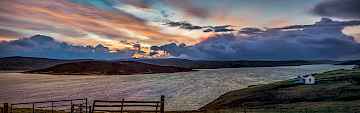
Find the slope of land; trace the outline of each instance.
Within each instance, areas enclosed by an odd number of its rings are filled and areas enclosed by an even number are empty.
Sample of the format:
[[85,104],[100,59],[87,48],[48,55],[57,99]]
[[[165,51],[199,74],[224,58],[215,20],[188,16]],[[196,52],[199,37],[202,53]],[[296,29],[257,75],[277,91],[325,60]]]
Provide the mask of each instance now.
[[360,60],[350,60],[352,61],[347,61],[337,64],[340,65],[360,65]]
[[[120,60],[116,60],[112,62],[125,61],[133,61],[145,63],[155,65],[166,66],[170,66],[183,68],[196,69],[208,69],[225,68],[229,68],[252,67],[263,67],[286,66],[295,66],[313,64],[334,64],[334,61],[304,61],[300,60],[286,61],[244,61],[246,60],[240,61],[217,61],[195,60],[179,59],[173,58],[167,59],[136,59],[132,60],[130,59]],[[88,61],[94,61],[96,60],[86,59],[67,60],[57,59],[40,58],[30,57],[20,57],[8,57],[0,58],[0,71],[19,71],[34,70],[46,68],[60,64],[75,62]]]
[[301,65],[320,64],[331,64],[336,62],[334,61],[306,61],[300,60],[280,61],[248,61],[244,60],[236,61],[216,61],[196,60],[192,60],[182,59],[171,58],[167,59],[139,59],[135,61],[151,64],[166,66],[172,66],[185,68],[196,69],[207,69],[226,68],[230,68],[251,67],[264,67],[285,66],[297,66]]
[[313,85],[308,85],[296,84],[294,80],[283,81],[265,85],[252,86],[247,88],[233,91],[227,93],[221,96],[217,99],[210,103],[202,107],[201,110],[208,110],[212,111],[217,110],[230,110],[246,108],[263,109],[266,111],[272,111],[269,109],[285,109],[291,111],[308,109],[314,111],[323,111],[327,112],[332,111],[349,112],[360,111],[360,69],[354,69],[350,70],[339,70],[331,71],[315,75],[317,80],[317,84]]
[[113,62],[109,61],[86,61],[82,62],[78,62],[68,63],[56,65],[55,66],[43,69],[28,71],[26,73],[48,74],[52,74],[71,75],[90,75],[94,74],[99,75],[120,75],[141,74],[146,74],[163,73],[167,73],[182,72],[193,71],[190,69],[182,68],[167,66],[161,66],[130,61]]
[[59,64],[67,63],[72,62],[81,61],[85,61],[83,60],[66,60],[52,59],[44,58],[26,57],[22,57],[16,56],[14,57],[8,57],[0,58],[0,70],[3,71],[7,71],[26,70],[30,70],[46,68],[52,66]]

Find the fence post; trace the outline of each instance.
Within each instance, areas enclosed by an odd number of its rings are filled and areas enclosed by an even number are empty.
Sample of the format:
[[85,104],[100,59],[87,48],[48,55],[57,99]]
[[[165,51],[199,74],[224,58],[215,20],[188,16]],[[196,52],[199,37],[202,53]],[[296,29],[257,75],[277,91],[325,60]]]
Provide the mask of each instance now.
[[89,108],[88,113],[91,113],[91,106],[87,107]]
[[124,97],[121,102],[121,113],[123,113],[124,102],[124,100],[125,102]]
[[71,104],[71,109],[70,113],[74,113],[74,106],[75,105]]
[[83,104],[80,104],[79,109],[79,113],[83,113]]
[[95,101],[94,99],[92,108],[91,113],[94,113],[95,106],[96,100]]
[[35,113],[35,103],[33,103],[32,106],[32,113]]
[[159,103],[156,103],[156,111],[155,109],[156,112],[154,113],[158,113],[158,111]]
[[53,113],[54,112],[53,107],[54,107],[53,100],[51,103],[51,113]]
[[73,103],[71,99],[70,103],[71,107],[70,109],[70,113],[73,113],[73,108],[74,110],[73,105]]
[[12,108],[13,104],[10,104],[10,113],[13,113],[13,106]]
[[242,104],[244,112],[245,113],[247,113],[247,110],[246,112],[247,108],[245,104]]
[[85,98],[85,113],[88,113],[88,100],[89,99]]
[[163,95],[161,95],[160,103],[161,101],[160,105],[161,103],[160,108],[160,113],[165,113],[164,110],[165,112],[164,106],[165,96]]
[[3,109],[3,113],[8,113],[8,103],[4,103]]

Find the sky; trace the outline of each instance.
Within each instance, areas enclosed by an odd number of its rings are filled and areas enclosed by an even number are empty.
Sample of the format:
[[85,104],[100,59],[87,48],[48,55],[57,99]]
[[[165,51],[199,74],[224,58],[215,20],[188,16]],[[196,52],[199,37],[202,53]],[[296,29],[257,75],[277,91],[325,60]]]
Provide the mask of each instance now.
[[[0,47],[1,57],[14,56],[25,56],[72,59],[79,58],[110,59],[115,59],[137,57],[155,58],[162,57],[169,57],[193,59],[207,59],[222,60],[245,59],[258,60],[325,59],[346,60],[359,58],[360,28],[357,22],[360,18],[360,2],[356,0],[221,0],[98,0],[0,0]],[[293,54],[295,50],[300,52],[298,56]]]

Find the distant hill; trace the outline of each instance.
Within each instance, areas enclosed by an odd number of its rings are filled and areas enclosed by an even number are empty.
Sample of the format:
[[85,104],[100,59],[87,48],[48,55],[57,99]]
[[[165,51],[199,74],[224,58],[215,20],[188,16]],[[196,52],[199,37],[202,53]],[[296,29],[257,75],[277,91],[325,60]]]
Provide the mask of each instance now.
[[84,60],[63,60],[53,59],[43,58],[25,57],[16,56],[14,57],[8,57],[0,58],[0,71],[18,71],[40,69],[45,68],[59,64],[72,62],[81,61],[86,61]]
[[[230,68],[253,67],[264,67],[285,66],[296,66],[300,65],[319,64],[334,64],[339,62],[323,60],[325,61],[304,61],[300,60],[286,61],[248,61],[244,60],[238,61],[217,61],[195,60],[179,59],[173,58],[167,59],[133,59],[115,60],[110,62],[129,61],[133,61],[140,62],[148,64],[164,66],[170,66],[183,68],[196,69],[207,69],[226,68]],[[8,57],[0,58],[0,71],[24,71],[40,69],[46,68],[60,64],[76,62],[87,61],[96,61],[89,59],[69,60],[53,59],[43,58],[25,57],[21,57],[15,56],[17,57]]]
[[51,67],[43,69],[28,71],[25,73],[47,74],[54,74],[59,75],[57,74],[66,75],[94,75],[92,74],[99,75],[121,75],[142,74],[146,74],[163,73],[167,73],[182,72],[193,71],[190,69],[183,68],[168,66],[161,66],[131,61],[120,61],[116,62],[112,61],[86,61],[82,62],[77,62],[61,64]]
[[357,109],[360,101],[360,69],[353,69],[351,70],[337,70],[313,75],[316,77],[317,83],[313,85],[308,85],[296,84],[294,80],[290,80],[272,83],[263,85],[253,86],[243,89],[232,91],[225,94],[208,104],[201,108],[201,110],[233,109],[237,109],[246,107],[249,108],[260,109],[264,109],[268,112],[271,112],[265,109],[272,109],[289,108],[285,110],[307,109],[320,110],[324,110],[328,112],[329,108],[336,109],[340,110],[344,112],[344,110],[355,110],[360,111],[360,109]]
[[360,60],[350,60],[352,61],[347,61],[337,64],[340,65],[360,65]]
[[251,67],[264,67],[285,66],[297,66],[301,65],[320,64],[332,64],[336,62],[334,61],[330,61],[326,60],[320,61],[305,61],[301,60],[281,61],[248,61],[244,60],[236,61],[215,61],[197,60],[193,60],[181,59],[172,58],[168,59],[139,59],[134,61],[136,61],[151,64],[166,66],[173,66],[185,68],[196,69],[207,69],[226,68],[230,68]]

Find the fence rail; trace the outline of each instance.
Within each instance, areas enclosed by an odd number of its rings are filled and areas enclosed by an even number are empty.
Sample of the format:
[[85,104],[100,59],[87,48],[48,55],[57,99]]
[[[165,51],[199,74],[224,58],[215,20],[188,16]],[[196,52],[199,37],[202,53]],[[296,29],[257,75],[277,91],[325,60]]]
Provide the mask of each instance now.
[[[99,100],[94,100],[93,103],[91,113],[98,112],[116,112],[125,113],[123,112],[132,113],[150,112],[159,113],[165,113],[164,108],[165,95],[164,97],[163,94],[160,98],[160,101],[125,101],[125,99],[123,99],[119,101],[115,101]],[[131,107],[141,107],[142,109],[134,109],[132,110],[126,109],[124,108],[129,108]],[[142,108],[146,108],[144,107],[153,108],[150,110],[146,110]],[[114,108],[115,109],[110,109],[110,108]],[[104,109],[101,109],[102,108]]]
[[54,102],[52,103],[61,102],[71,102],[78,101],[87,100],[87,98],[83,98],[85,99],[73,99],[61,100],[51,101],[47,101],[33,102],[19,103],[14,103],[10,105],[15,105],[30,104],[34,104],[45,103],[49,103]]

